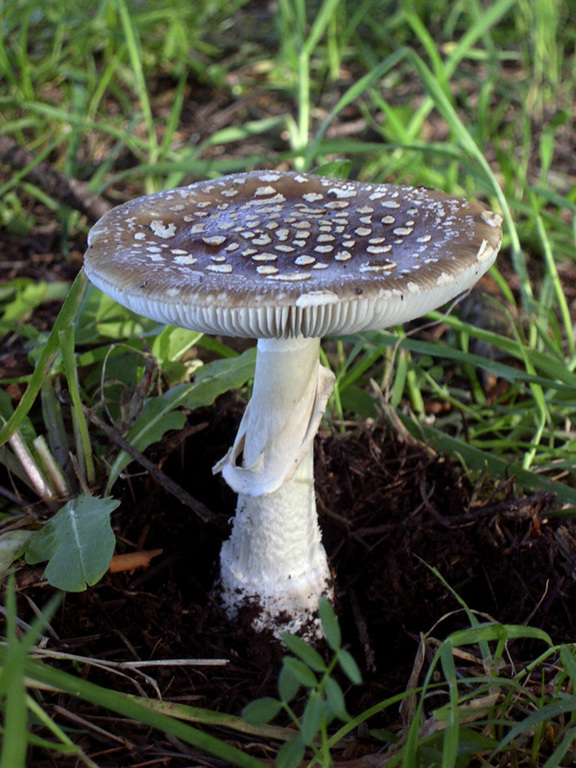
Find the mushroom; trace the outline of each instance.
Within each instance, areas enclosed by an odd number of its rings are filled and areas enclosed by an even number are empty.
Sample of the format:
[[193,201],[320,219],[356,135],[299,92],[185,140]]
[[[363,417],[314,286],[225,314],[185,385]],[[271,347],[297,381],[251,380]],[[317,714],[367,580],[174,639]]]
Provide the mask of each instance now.
[[93,283],[125,307],[158,321],[206,333],[257,339],[257,357],[252,396],[231,449],[215,467],[239,497],[231,536],[221,548],[220,594],[229,617],[235,618],[241,606],[258,607],[253,624],[257,630],[316,632],[315,615],[322,594],[332,594],[331,575],[317,520],[313,471],[313,442],[333,386],[334,375],[319,363],[320,337],[388,327],[414,319],[467,291],[493,264],[501,242],[501,217],[479,204],[420,187],[367,184],[299,173],[264,171],[232,175],[138,198],[109,211],[91,230],[84,269]]

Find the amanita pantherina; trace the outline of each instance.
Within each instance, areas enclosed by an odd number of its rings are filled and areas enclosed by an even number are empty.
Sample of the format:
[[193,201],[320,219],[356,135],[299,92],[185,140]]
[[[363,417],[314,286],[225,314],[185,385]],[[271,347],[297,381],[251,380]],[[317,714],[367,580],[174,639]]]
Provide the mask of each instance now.
[[253,393],[233,447],[215,468],[238,494],[238,506],[230,539],[224,543],[221,555],[221,586],[224,605],[232,618],[243,603],[257,604],[260,609],[254,627],[296,631],[309,629],[322,594],[331,592],[331,578],[317,520],[313,475],[313,441],[333,385],[333,374],[319,364],[319,339],[324,336],[380,329],[419,317],[469,289],[492,266],[501,242],[501,217],[479,205],[423,188],[366,184],[304,174],[264,171],[233,175],[147,196],[121,205],[104,216],[91,231],[84,269],[93,283],[124,306],[155,320],[202,332],[259,339]]

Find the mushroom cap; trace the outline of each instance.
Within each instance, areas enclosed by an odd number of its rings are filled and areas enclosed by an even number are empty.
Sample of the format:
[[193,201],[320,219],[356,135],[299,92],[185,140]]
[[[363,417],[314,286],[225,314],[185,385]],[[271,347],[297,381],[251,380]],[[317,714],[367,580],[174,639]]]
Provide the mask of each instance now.
[[492,266],[501,243],[501,217],[481,205],[422,187],[362,183],[300,173],[261,171],[227,176],[135,199],[111,210],[90,231],[84,269],[94,284],[127,308],[161,322],[211,334],[258,338],[298,336],[315,337],[378,329],[408,321],[444,304],[471,287]]

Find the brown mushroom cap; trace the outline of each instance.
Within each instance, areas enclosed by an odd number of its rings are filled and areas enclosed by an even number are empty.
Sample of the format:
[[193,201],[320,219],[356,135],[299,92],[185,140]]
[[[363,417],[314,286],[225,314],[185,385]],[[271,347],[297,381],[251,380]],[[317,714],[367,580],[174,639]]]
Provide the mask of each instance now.
[[118,302],[140,314],[162,322],[214,334],[252,337],[323,336],[380,328],[408,321],[440,306],[472,286],[493,264],[501,242],[501,217],[477,203],[454,198],[426,188],[368,184],[305,174],[264,171],[228,176],[132,200],[108,212],[91,230],[84,268],[91,281]]

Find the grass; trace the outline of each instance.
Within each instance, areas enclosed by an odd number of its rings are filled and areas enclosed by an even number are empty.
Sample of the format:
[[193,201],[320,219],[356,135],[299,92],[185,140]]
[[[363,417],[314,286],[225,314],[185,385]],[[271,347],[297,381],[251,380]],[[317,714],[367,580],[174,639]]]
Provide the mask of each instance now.
[[[32,165],[48,160],[67,175],[85,180],[91,190],[117,200],[224,173],[267,166],[305,170],[333,162],[359,179],[423,184],[485,200],[504,215],[505,239],[498,267],[491,270],[493,296],[480,309],[428,317],[444,329],[439,342],[420,334],[385,331],[339,341],[326,358],[338,377],[331,408],[342,418],[375,417],[373,380],[411,434],[463,461],[466,471],[479,476],[487,466],[497,478],[513,473],[519,488],[556,492],[568,510],[576,507],[576,349],[573,312],[576,223],[576,171],[563,160],[573,122],[570,97],[574,90],[574,16],[570,0],[512,0],[412,3],[281,0],[272,18],[242,0],[170,1],[159,5],[109,0],[91,9],[72,1],[3,0],[0,13],[4,46],[0,48],[2,132],[32,152]],[[2,335],[22,339],[35,366],[34,374],[2,385],[25,384],[27,388],[14,412],[8,399],[0,400],[0,444],[19,436],[26,445],[43,436],[76,493],[98,482],[109,490],[129,459],[121,452],[105,477],[96,477],[104,452],[91,438],[83,403],[99,413],[129,420],[128,436],[139,451],[182,422],[180,405],[209,402],[218,373],[204,372],[206,391],[189,389],[184,353],[193,345],[230,361],[222,387],[243,386],[251,365],[224,345],[137,319],[90,289],[78,281],[40,284],[21,278],[0,287]],[[382,734],[393,765],[496,765],[504,752],[517,765],[565,766],[574,755],[574,647],[558,647],[534,630],[478,623],[470,611],[470,629],[425,647],[435,649],[426,674],[407,695],[381,703],[380,711],[404,702],[403,738]],[[52,734],[50,749],[78,754],[86,765],[93,764],[44,713],[34,692],[40,683],[71,692],[76,684],[29,654],[39,630],[19,650],[13,604],[9,603],[0,692],[7,716],[0,768],[21,764],[30,718]],[[57,222],[63,259],[70,259],[71,244],[84,242],[87,222],[27,178],[30,165],[0,182],[0,223],[10,235],[28,235],[48,217]],[[112,691],[85,688],[74,693],[182,738],[192,740],[191,729],[164,715],[146,713]],[[139,432],[145,399],[154,391],[154,373],[147,389],[138,389],[153,355],[172,388],[152,400],[163,425],[147,436]],[[503,650],[521,636],[542,642],[546,649],[521,671],[510,670]],[[67,295],[52,331],[38,331],[31,313]],[[324,745],[323,759],[348,731],[376,713],[366,711],[335,732]],[[73,466],[62,453],[58,437],[72,420],[75,437]],[[71,399],[59,414],[52,389],[63,377]],[[141,396],[134,413],[122,413],[122,391],[128,387]],[[12,453],[4,461],[26,484],[32,481]],[[51,485],[50,473],[32,448],[30,464]],[[428,402],[448,406],[432,421],[425,412]],[[248,760],[226,753],[231,764],[257,764]],[[14,508],[1,513],[11,521]]]

